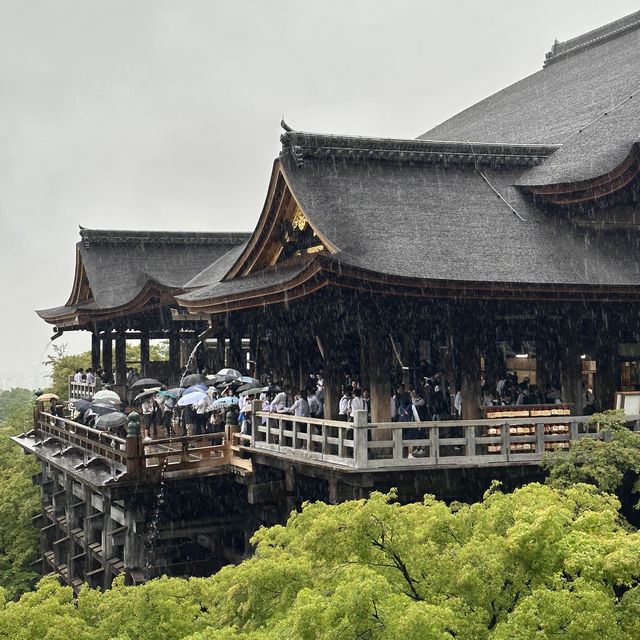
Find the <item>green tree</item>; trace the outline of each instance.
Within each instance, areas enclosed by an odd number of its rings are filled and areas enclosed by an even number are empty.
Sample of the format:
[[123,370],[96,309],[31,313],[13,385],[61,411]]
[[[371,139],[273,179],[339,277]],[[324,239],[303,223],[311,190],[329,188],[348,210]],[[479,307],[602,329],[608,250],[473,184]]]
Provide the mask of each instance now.
[[164,579],[129,588],[120,579],[105,593],[85,588],[74,602],[70,589],[45,578],[35,591],[0,608],[0,636],[21,640],[46,638],[180,640],[363,639],[449,639],[466,640],[520,638],[599,640],[604,637],[615,640],[640,638],[640,535],[618,517],[618,500],[585,483],[561,490],[533,483],[508,495],[490,490],[481,504],[448,506],[428,495],[422,503],[399,505],[392,495],[374,494],[368,499],[331,506],[321,503],[307,504],[284,525],[260,530],[254,537],[256,555],[238,566],[228,566],[210,578]]
[[33,392],[24,388],[14,388],[10,390],[4,390],[0,392],[0,423],[7,421],[14,412],[32,403],[34,396]]
[[5,401],[0,429],[0,587],[6,589],[7,598],[17,598],[25,591],[31,589],[35,583],[37,576],[29,567],[29,563],[37,557],[38,531],[33,528],[31,520],[39,511],[39,497],[37,488],[31,483],[31,477],[38,469],[34,456],[24,456],[21,449],[10,441],[9,437],[30,430],[33,426],[33,394],[28,392],[28,401],[24,401],[24,390],[12,390],[10,399],[4,391],[2,395]]
[[73,376],[78,368],[86,369],[91,366],[91,352],[86,352],[79,354],[68,354],[66,345],[53,345],[53,353],[45,360],[45,364],[50,365],[52,369],[52,383],[46,390],[59,396],[59,400],[68,400],[68,386],[69,376]]
[[594,485],[604,492],[617,494],[623,505],[623,513],[631,522],[637,522],[638,518],[634,496],[640,493],[640,433],[632,431],[626,426],[626,419],[623,411],[618,410],[595,414],[590,419],[590,424],[598,424],[600,429],[608,435],[606,440],[596,440],[585,438],[573,443],[569,452],[558,451],[545,453],[541,466],[550,473],[546,483],[560,489],[578,483],[588,483]]

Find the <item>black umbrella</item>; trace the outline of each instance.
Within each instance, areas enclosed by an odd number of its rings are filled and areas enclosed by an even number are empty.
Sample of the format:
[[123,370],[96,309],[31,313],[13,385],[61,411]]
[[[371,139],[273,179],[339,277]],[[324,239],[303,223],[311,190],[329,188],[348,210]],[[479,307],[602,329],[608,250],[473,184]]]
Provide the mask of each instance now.
[[110,414],[101,415],[96,418],[95,425],[98,428],[105,430],[110,430],[127,423],[127,415],[120,412],[108,413]]
[[181,381],[181,386],[186,388],[198,384],[205,384],[209,381],[206,376],[202,374],[191,374],[184,377]]
[[99,416],[103,415],[116,412],[117,410],[113,403],[106,402],[92,402],[86,411],[91,415]]
[[151,397],[157,394],[161,389],[161,387],[155,387],[146,390],[142,392],[135,396],[134,401],[138,401],[148,397]]
[[91,406],[91,402],[85,399],[73,399],[69,401],[71,407],[80,413],[84,412]]
[[130,388],[135,389],[139,388],[144,389],[155,387],[165,388],[165,385],[156,379],[144,378],[135,382]]

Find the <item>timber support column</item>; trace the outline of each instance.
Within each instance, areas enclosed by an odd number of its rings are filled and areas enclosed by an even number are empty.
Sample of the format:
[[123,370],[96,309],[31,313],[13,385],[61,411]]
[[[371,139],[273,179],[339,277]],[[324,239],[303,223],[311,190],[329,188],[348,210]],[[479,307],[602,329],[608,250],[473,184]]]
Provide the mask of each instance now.
[[143,332],[140,339],[140,374],[142,378],[147,377],[147,372],[149,364],[150,357],[150,353],[149,336],[147,332]]
[[[552,386],[558,382],[558,361],[559,359],[558,346],[555,340],[554,334],[549,325],[543,318],[538,318],[536,322],[535,348],[536,350],[536,383],[544,394]],[[545,397],[545,401],[554,401]]]
[[115,345],[116,373],[116,384],[122,387],[122,391],[123,395],[126,387],[126,341],[124,333],[119,333],[116,337]]
[[102,350],[103,364],[102,364],[105,374],[109,380],[113,381],[113,360],[112,337],[110,333],[106,333],[103,339]]
[[581,351],[577,333],[569,332],[562,336],[562,343],[560,351],[561,355],[560,362],[561,367],[560,378],[563,402],[573,404],[572,415],[582,415],[583,408],[582,391],[582,368]]
[[391,422],[391,400],[392,394],[390,377],[391,361],[391,347],[389,333],[372,327],[369,334],[369,372],[371,399],[371,423],[386,422]]
[[237,333],[233,333],[230,338],[229,343],[229,349],[227,367],[237,369],[243,373],[243,376],[246,372],[246,362],[243,357],[242,343],[242,339],[241,335]]
[[462,396],[462,418],[466,420],[472,420],[481,418],[480,404],[482,395],[481,388],[481,369],[480,362],[481,328],[477,319],[477,315],[470,309],[468,313],[456,316],[461,320],[464,316],[465,323],[455,327],[455,332],[453,338],[454,351],[457,362],[456,369],[460,376],[460,389]]
[[338,338],[327,333],[325,334],[316,336],[316,341],[322,356],[323,362],[323,367],[322,374],[323,378],[324,400],[324,419],[337,420],[339,407],[341,376],[340,375],[338,343]]
[[619,344],[613,340],[605,340],[594,354],[596,362],[595,388],[593,390],[595,398],[595,403],[597,411],[603,411],[615,408],[615,392],[620,389],[620,377]]
[[91,366],[94,373],[100,365],[100,354],[101,356],[100,339],[97,333],[91,333]]
[[169,382],[178,382],[180,377],[180,338],[175,334],[171,334],[169,337]]

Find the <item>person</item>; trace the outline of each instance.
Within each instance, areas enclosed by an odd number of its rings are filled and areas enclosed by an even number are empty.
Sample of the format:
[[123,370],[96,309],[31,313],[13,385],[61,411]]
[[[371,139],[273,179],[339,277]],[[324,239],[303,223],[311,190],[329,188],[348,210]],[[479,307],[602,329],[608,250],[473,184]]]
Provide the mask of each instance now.
[[458,389],[454,398],[454,406],[458,419],[462,418],[462,411],[463,401],[462,394],[460,389]]
[[367,411],[367,415],[368,421],[370,421],[371,411],[371,400],[370,393],[369,389],[362,389],[362,398],[365,410]]
[[183,416],[184,420],[185,432],[187,436],[191,436],[195,435],[195,431],[196,411],[193,405],[186,405],[183,409]]
[[[154,402],[152,397],[146,397],[141,405],[142,417],[141,421],[145,436],[145,441],[151,440],[150,433],[150,428],[152,417],[154,413]],[[157,438],[157,426],[154,420],[154,438]]]
[[362,395],[361,389],[358,387],[353,387],[350,408],[349,420],[353,422],[354,416],[354,411],[359,410],[365,410],[365,404]]
[[322,405],[317,396],[314,389],[310,388],[307,391],[307,400],[309,407],[310,416],[320,418],[322,417],[323,409]]
[[296,393],[294,397],[294,402],[292,406],[284,409],[281,413],[286,413],[301,417],[310,417],[309,405],[305,396],[304,392],[301,390]]
[[84,380],[83,372],[83,368],[77,368],[73,380],[77,383],[82,383]]
[[94,384],[95,382],[95,377],[91,368],[88,368],[86,372],[86,383],[89,384]]
[[595,411],[595,397],[592,388],[588,386],[583,383],[583,415],[592,415]]
[[348,421],[348,417],[350,412],[350,406],[352,394],[350,389],[343,389],[343,393],[340,399],[339,404],[339,408],[338,419],[342,421]]
[[166,396],[163,405],[163,412],[162,417],[164,426],[166,430],[166,435],[169,439],[173,437],[172,421],[173,417],[173,411],[175,404],[174,399],[170,396]]
[[426,402],[424,398],[417,389],[412,389],[410,392],[412,404],[412,411],[415,421],[420,422],[427,420],[427,409]]
[[283,391],[277,393],[273,400],[271,405],[273,411],[274,406],[276,411],[281,412],[292,404],[288,400],[290,396],[290,391],[291,391],[289,386],[285,386]]
[[410,394],[406,392],[404,384],[399,384],[396,389],[395,401],[397,421],[400,422],[410,422],[413,416],[412,409],[412,403]]

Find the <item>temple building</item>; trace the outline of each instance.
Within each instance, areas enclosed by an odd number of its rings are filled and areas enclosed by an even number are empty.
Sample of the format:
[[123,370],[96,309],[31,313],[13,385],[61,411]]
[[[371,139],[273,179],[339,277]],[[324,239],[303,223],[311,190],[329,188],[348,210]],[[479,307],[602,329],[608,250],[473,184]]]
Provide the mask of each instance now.
[[[494,477],[516,484],[534,476],[545,449],[590,435],[583,414],[584,384],[593,386],[596,409],[612,409],[615,391],[640,389],[640,87],[640,11],[566,42],[555,42],[539,70],[412,140],[330,135],[296,131],[283,122],[282,151],[274,162],[264,205],[252,234],[80,230],[72,295],[64,306],[37,312],[58,334],[79,329],[91,333],[93,361],[124,383],[126,340],[140,340],[142,373],[174,382],[181,368],[235,367],[304,388],[311,374],[322,372],[325,392],[324,421],[254,414],[252,435],[243,437],[230,429],[222,444],[194,450],[184,437],[153,451],[131,432],[125,450],[103,447],[88,460],[83,448],[95,445],[46,420],[14,441],[41,458],[43,494],[43,567],[67,571],[68,582],[106,585],[121,570],[138,580],[168,572],[177,575],[210,570],[249,551],[248,538],[257,525],[277,522],[304,499],[340,500],[396,485],[408,500],[428,491],[453,500],[481,494]],[[410,444],[391,418],[392,385],[403,380],[408,386],[439,371],[462,396],[462,436],[451,431],[451,423],[425,426],[424,459],[412,459]],[[544,389],[556,388],[567,408],[532,411],[494,423],[484,419],[480,405],[482,381],[492,388],[510,370]],[[349,375],[371,390],[371,415],[346,424],[336,421],[340,386]],[[149,362],[149,339],[169,339],[169,363]],[[152,502],[161,476],[166,479],[168,512],[159,515]],[[159,524],[164,547],[149,552],[151,519],[179,519]],[[226,519],[223,495],[233,496],[234,523]],[[182,496],[198,507],[193,514]]]

